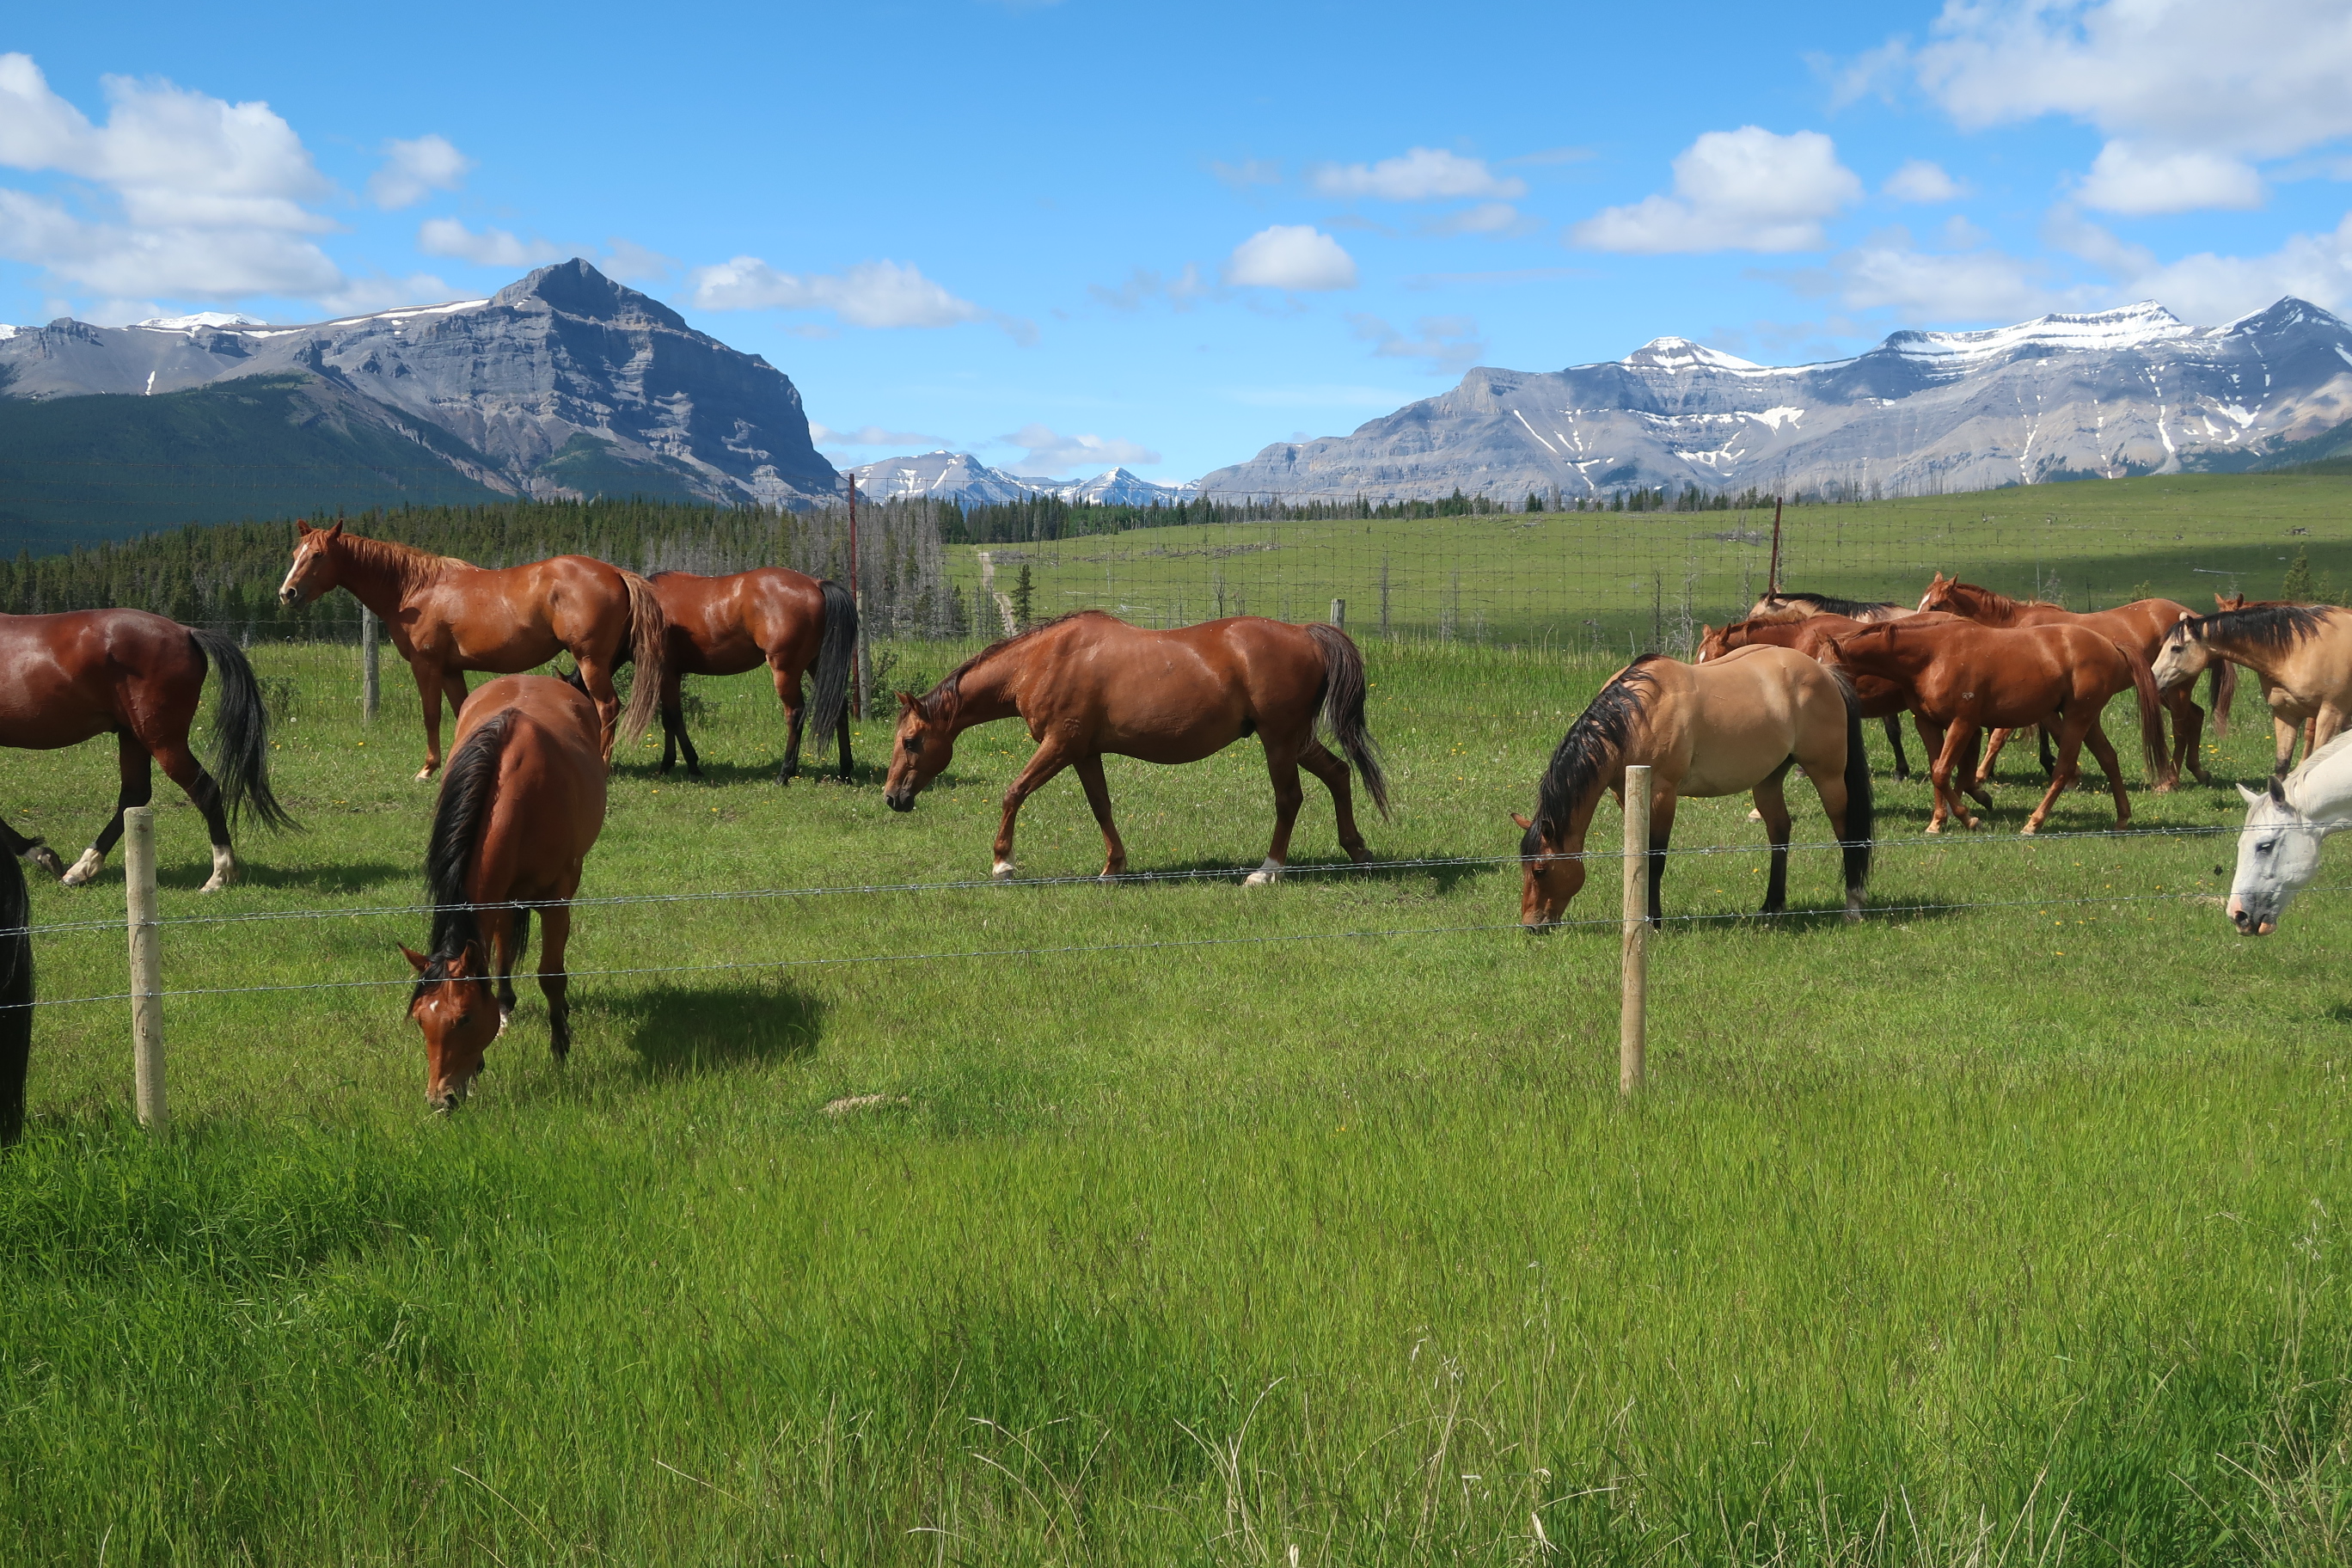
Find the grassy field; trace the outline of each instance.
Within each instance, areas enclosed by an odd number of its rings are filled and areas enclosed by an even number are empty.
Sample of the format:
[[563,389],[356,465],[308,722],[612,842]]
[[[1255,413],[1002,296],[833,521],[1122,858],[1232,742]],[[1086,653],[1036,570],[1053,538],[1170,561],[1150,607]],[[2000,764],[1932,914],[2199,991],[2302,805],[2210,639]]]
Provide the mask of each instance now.
[[[1024,563],[1031,568],[1035,614],[1100,605],[1149,624],[1179,624],[1232,612],[1318,619],[1343,596],[1351,627],[1388,627],[1431,637],[1615,651],[1635,640],[1673,647],[1699,622],[1719,623],[1749,606],[1769,580],[1771,513],[1755,512],[1494,514],[1414,521],[1265,521],[1148,530],[1044,544],[989,547],[1005,592]],[[2158,594],[2209,609],[2214,589],[2272,597],[2297,550],[2308,550],[2312,572],[2352,590],[2352,480],[2336,475],[2168,477],[2052,485],[1902,501],[1792,508],[1785,515],[1781,582],[1792,587],[1914,603],[1936,570],[1954,572],[2012,595],[2042,594],[2085,609]]]
[[[28,1141],[0,1170],[0,1556],[14,1563],[2326,1563],[2352,1552],[2352,1305],[2346,1302],[2347,901],[2315,895],[2267,942],[2234,938],[2215,905],[2227,837],[2016,839],[2034,792],[2017,748],[1990,832],[1883,851],[1873,902],[1918,908],[1845,927],[1829,851],[1797,857],[1791,920],[1752,921],[1764,867],[1742,801],[1686,805],[1677,845],[1742,847],[1673,865],[1668,932],[1654,945],[1652,1093],[1628,1110],[1614,1093],[1617,936],[1607,925],[1519,935],[1514,865],[1311,874],[1247,893],[1230,879],[963,889],[587,908],[576,921],[573,1059],[556,1068],[533,988],[464,1112],[431,1118],[395,942],[419,939],[419,858],[431,803],[405,700],[364,729],[349,649],[256,648],[285,712],[277,778],[308,832],[247,843],[247,881],[206,900],[201,823],[176,794],[158,795],[166,918],[333,910],[338,918],[168,927],[167,986],[320,985],[167,1003],[172,1133],[131,1126],[126,1004],[43,1010]],[[945,785],[899,817],[878,796],[879,727],[861,728],[857,784],[767,782],[781,735],[761,679],[697,683],[709,784],[656,777],[648,747],[620,767],[586,897],[982,878],[1000,793],[1028,751],[1012,725],[968,735]],[[1396,817],[1367,827],[1382,858],[1507,856],[1545,755],[1609,666],[1518,649],[1369,643],[1372,721],[1396,780]],[[1108,763],[1136,869],[1254,867],[1270,823],[1263,764],[1249,743],[1188,770]],[[9,755],[0,810],[78,848],[111,799],[110,751]],[[1027,875],[1091,874],[1100,840],[1066,776],[1024,814]],[[45,995],[120,992],[124,941],[117,923],[38,940]],[[2137,826],[2234,826],[2233,793],[2136,794]],[[121,921],[115,871],[91,889],[34,889],[37,921]],[[2259,777],[2267,752],[2248,697],[2220,774]],[[1925,786],[1884,784],[1883,831],[1907,839],[1927,818]],[[1310,795],[1296,861],[1336,861],[1328,805]],[[893,648],[902,675],[936,677],[959,649]],[[2105,827],[2102,796],[2063,802],[2054,830]],[[1614,910],[1605,872],[1574,912]],[[1826,828],[1797,789],[1801,841]]]

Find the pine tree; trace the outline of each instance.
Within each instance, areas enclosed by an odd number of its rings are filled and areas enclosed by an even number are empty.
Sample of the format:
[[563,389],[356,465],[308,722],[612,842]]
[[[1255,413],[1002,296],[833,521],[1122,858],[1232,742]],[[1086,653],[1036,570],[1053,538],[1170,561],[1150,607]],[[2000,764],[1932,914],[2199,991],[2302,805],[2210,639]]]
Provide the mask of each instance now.
[[1018,628],[1025,630],[1033,624],[1033,599],[1034,592],[1031,567],[1024,563],[1020,569],[1012,596],[1015,622]]
[[2300,547],[2290,565],[2282,584],[2281,598],[2292,603],[2309,603],[2314,597],[2312,575],[2306,547]]

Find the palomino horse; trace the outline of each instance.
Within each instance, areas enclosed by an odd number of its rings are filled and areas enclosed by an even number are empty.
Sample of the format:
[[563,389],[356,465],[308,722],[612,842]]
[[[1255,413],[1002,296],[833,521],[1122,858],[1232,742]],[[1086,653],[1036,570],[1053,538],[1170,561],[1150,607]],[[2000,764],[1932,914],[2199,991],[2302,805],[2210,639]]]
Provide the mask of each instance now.
[[541,908],[543,931],[539,981],[547,1001],[553,1054],[560,1062],[569,1055],[568,979],[563,968],[573,898],[605,814],[607,766],[602,755],[603,720],[587,696],[562,681],[538,676],[512,676],[490,681],[474,693],[460,713],[449,766],[442,784],[426,853],[428,900],[435,908],[429,954],[401,948],[418,975],[408,1010],[424,1033],[428,1063],[427,1100],[436,1110],[454,1111],[480,1071],[486,1048],[504,1030],[516,1005],[511,972],[529,942],[530,908]]
[[2239,931],[2265,936],[2276,929],[2286,904],[2317,876],[2323,839],[2352,826],[2352,735],[2340,735],[2308,758],[2304,765],[2283,781],[2273,776],[2264,793],[2238,786],[2250,809],[2241,837],[2227,914]]
[[2270,604],[2245,605],[2199,617],[2184,610],[2162,641],[2155,663],[2158,683],[2188,687],[2202,669],[2241,664],[2254,671],[2273,717],[2276,747],[2273,776],[2284,776],[2307,723],[2310,746],[2322,748],[2345,727],[2352,708],[2352,611],[2321,605]]
[[[2158,598],[2138,600],[2101,612],[2077,613],[2042,601],[2019,601],[1996,592],[1937,574],[1920,601],[1919,609],[1948,612],[1990,626],[2008,628],[2074,624],[2133,650],[2143,662],[2152,662],[2168,631],[2187,609],[2172,600]],[[2200,784],[2211,784],[2204,763],[2200,741],[2204,713],[2185,687],[2160,690],[2162,704],[2172,714],[2173,752],[2153,778],[2154,793],[2168,793],[2175,786],[2184,763]],[[1989,744],[1979,776],[1990,776],[2006,735],[1996,735]]]
[[[592,558],[567,554],[513,568],[486,569],[395,542],[344,533],[341,521],[322,531],[298,521],[298,541],[278,597],[288,605],[309,604],[341,585],[382,620],[412,669],[422,700],[426,752],[417,780],[428,779],[440,766],[440,710],[445,692],[455,713],[467,702],[464,670],[514,673],[535,668],[568,648],[601,718],[603,756],[609,763],[617,740],[633,742],[653,720],[667,677],[665,624],[655,589],[640,575]],[[612,675],[625,648],[635,655],[639,673],[625,714],[614,691]]]
[[15,856],[0,857],[0,1148],[14,1143],[20,1138],[25,1110],[35,995],[28,894],[21,865]]
[[1764,913],[1784,910],[1790,819],[1782,784],[1792,763],[1814,783],[1834,836],[1843,843],[1846,913],[1858,919],[1871,867],[1874,813],[1871,774],[1862,739],[1862,713],[1851,682],[1796,651],[1758,644],[1696,666],[1649,655],[1614,675],[1565,734],[1541,779],[1536,817],[1518,816],[1524,872],[1521,925],[1532,929],[1557,923],[1585,879],[1584,844],[1602,792],[1623,799],[1625,767],[1642,763],[1652,767],[1648,915],[1653,924],[1662,919],[1661,890],[1677,799],[1752,793],[1772,847]]
[[[292,826],[269,788],[268,714],[250,666],[236,643],[219,633],[184,626],[144,611],[112,609],[36,616],[0,616],[0,746],[36,750],[58,749],[111,731],[118,739],[120,782],[117,811],[70,870],[48,847],[0,823],[0,846],[13,856],[27,857],[71,887],[90,882],[123,830],[123,811],[152,800],[152,764],[158,762],[205,816],[212,848],[212,875],[200,890],[217,891],[237,875],[230,832],[231,820],[246,813],[272,829]],[[209,667],[219,675],[212,730],[219,781],[194,755],[189,737]]]
[[665,739],[661,772],[667,773],[682,748],[689,777],[700,777],[699,761],[684,722],[680,688],[683,675],[732,676],[767,664],[788,723],[786,746],[775,782],[785,784],[798,773],[806,709],[803,702],[803,676],[814,666],[814,726],[810,738],[817,753],[838,733],[841,777],[845,783],[851,776],[850,738],[846,720],[850,667],[857,633],[854,599],[844,584],[772,566],[716,578],[677,571],[656,573],[650,578],[667,627],[667,654],[660,710]]
[[1866,627],[1832,641],[1822,658],[1856,676],[1872,675],[1906,688],[1916,710],[1946,728],[1945,743],[1930,769],[1937,799],[1926,831],[1938,834],[1948,813],[1971,829],[1980,825],[1950,781],[1969,745],[1986,728],[2038,724],[2055,730],[2059,753],[2048,790],[2021,828],[2028,836],[2038,831],[2063,790],[2077,776],[2079,751],[2086,740],[2105,771],[2116,806],[2116,827],[2128,823],[2130,808],[2120,767],[2099,720],[2108,700],[2125,689],[2137,692],[2145,762],[2151,781],[2161,776],[2166,763],[2160,706],[2150,668],[2133,648],[2076,624],[2000,629],[1966,621],[1921,626],[1915,620]]
[[1124,872],[1127,854],[1115,826],[1101,758],[1108,752],[1171,765],[1199,761],[1255,732],[1260,738],[1276,795],[1276,823],[1266,858],[1245,885],[1262,886],[1280,879],[1303,795],[1297,773],[1302,765],[1324,783],[1333,798],[1340,844],[1357,864],[1370,858],[1354,819],[1348,766],[1316,738],[1318,720],[1355,766],[1375,805],[1387,815],[1386,784],[1364,721],[1365,679],[1360,650],[1339,628],[1242,616],[1164,632],[1137,628],[1099,611],[1080,611],[996,643],[960,667],[920,698],[905,692],[884,795],[893,810],[912,810],[917,794],[949,764],[955,736],[974,725],[1018,715],[1039,747],[1004,795],[992,868],[997,879],[1012,879],[1014,823],[1024,801],[1065,767],[1076,767],[1106,843],[1105,878]]

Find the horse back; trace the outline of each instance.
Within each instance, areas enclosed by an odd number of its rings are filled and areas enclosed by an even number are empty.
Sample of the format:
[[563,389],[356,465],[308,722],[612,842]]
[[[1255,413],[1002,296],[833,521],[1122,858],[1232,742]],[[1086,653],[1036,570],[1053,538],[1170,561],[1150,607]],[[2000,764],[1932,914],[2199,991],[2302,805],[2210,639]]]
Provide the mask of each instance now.
[[208,666],[186,628],[161,616],[131,609],[103,609],[34,616],[0,616],[0,667],[8,676],[0,685],[0,744],[32,749],[56,749],[124,727],[142,731],[175,715],[182,729],[195,710]]
[[1836,676],[1799,649],[1753,643],[1702,665],[1652,664],[1659,690],[1644,710],[1645,750],[1675,779],[1677,793],[1697,796],[1736,794],[1753,788],[1794,756],[1810,757],[1823,749],[1842,747],[1845,725],[1845,701]]

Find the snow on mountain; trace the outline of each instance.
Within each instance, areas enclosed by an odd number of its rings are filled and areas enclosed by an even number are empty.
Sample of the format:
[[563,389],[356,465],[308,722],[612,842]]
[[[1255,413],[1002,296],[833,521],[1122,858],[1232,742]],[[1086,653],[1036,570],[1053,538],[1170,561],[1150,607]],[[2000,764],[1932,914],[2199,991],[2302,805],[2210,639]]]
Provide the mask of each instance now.
[[200,311],[181,316],[151,318],[131,323],[136,328],[156,331],[191,331],[201,328],[218,328],[246,326],[264,326],[268,324],[258,319],[235,312]]
[[1074,504],[1148,506],[1156,502],[1168,506],[1191,496],[1193,488],[1160,485],[1118,467],[1087,480],[1059,480],[1024,476],[992,468],[969,454],[942,449],[932,453],[884,458],[854,469],[862,494],[883,500],[923,498],[955,500],[963,505],[1000,504],[1038,496],[1051,496]]

